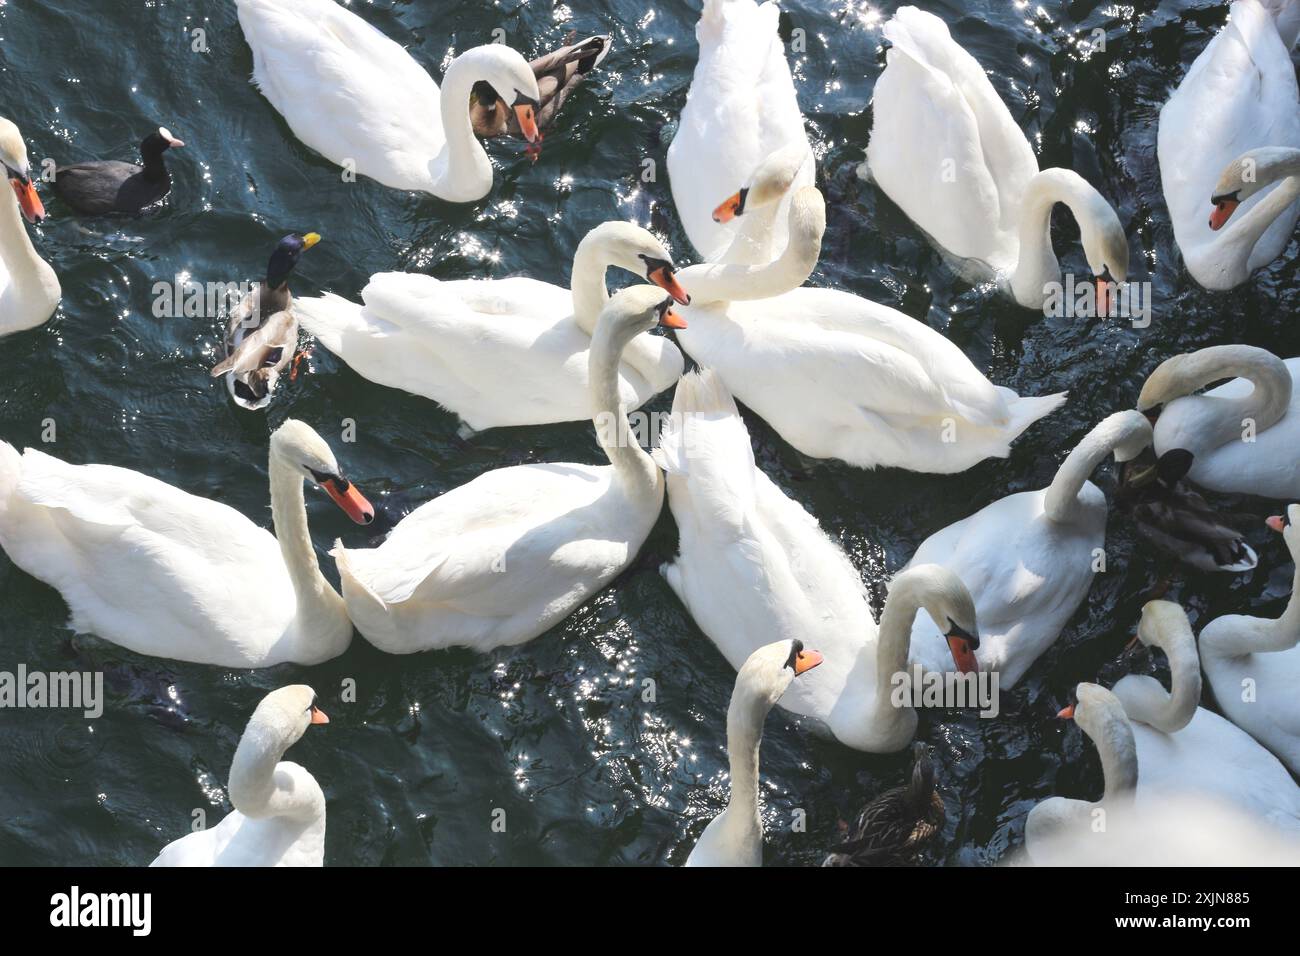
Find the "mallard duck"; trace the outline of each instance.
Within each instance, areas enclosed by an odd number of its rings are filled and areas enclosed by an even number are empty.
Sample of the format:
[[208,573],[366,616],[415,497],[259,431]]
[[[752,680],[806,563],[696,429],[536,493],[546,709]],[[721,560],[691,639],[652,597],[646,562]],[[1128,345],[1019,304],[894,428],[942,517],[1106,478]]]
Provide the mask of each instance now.
[[298,322],[291,309],[292,297],[287,282],[303,251],[311,248],[321,239],[318,233],[293,233],[280,240],[270,258],[265,279],[232,309],[225,342],[226,358],[211,369],[211,377],[226,376],[227,385],[235,402],[246,409],[257,410],[269,404],[279,377],[295,356],[298,340]]
[[92,161],[56,167],[53,188],[58,197],[78,212],[95,215],[117,212],[136,213],[164,198],[170,191],[171,179],[162,155],[169,149],[183,147],[184,143],[163,127],[159,127],[141,142],[140,151],[143,165],[116,161]]
[[[540,105],[534,118],[539,131],[544,131],[553,123],[555,116],[569,95],[608,55],[611,45],[610,36],[596,36],[562,48],[530,62],[540,93]],[[489,83],[480,80],[472,86],[470,109],[472,125],[476,135],[483,139],[507,136],[525,139],[516,114]],[[530,154],[538,148],[531,147]]]
[[914,864],[921,850],[934,839],[943,828],[946,818],[944,803],[936,789],[934,768],[923,743],[913,744],[914,763],[910,783],[886,791],[865,807],[851,828],[849,839],[834,847],[822,866],[874,866]]
[[1126,464],[1116,499],[1118,506],[1132,517],[1140,534],[1160,549],[1201,570],[1229,572],[1241,572],[1255,569],[1258,558],[1240,531],[1226,523],[1229,517],[1213,509],[1205,499],[1182,481],[1194,460],[1191,453],[1181,449],[1174,449],[1157,458],[1150,448],[1143,455]]

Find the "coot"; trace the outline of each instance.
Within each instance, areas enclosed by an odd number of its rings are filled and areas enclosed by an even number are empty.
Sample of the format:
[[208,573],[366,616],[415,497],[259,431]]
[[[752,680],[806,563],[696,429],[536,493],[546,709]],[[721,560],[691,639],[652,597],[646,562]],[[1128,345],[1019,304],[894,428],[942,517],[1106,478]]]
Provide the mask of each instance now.
[[115,212],[136,213],[166,196],[171,187],[171,180],[162,155],[169,148],[185,145],[165,128],[160,127],[141,142],[143,166],[119,161],[96,161],[56,167],[54,191],[61,199],[78,212],[95,215]]

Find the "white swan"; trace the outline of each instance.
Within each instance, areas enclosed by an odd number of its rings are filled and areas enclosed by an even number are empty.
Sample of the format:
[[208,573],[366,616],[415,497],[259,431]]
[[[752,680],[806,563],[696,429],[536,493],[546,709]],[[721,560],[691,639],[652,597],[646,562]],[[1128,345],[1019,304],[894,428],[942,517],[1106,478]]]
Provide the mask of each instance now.
[[310,725],[330,722],[316,703],[316,693],[306,685],[290,685],[267,694],[257,706],[242,735],[231,766],[228,793],[234,810],[213,827],[188,834],[165,846],[150,866],[165,867],[260,866],[323,866],[327,806],[323,792],[311,773],[299,764],[281,760],[285,752],[300,739]]
[[759,759],[764,720],[794,679],[821,664],[823,659],[819,651],[805,650],[802,641],[786,639],[756,649],[739,669],[727,713],[727,744],[730,792],[726,808],[706,826],[686,862],[687,867],[734,867],[762,865],[763,830],[759,804]]
[[[1129,410],[1110,415],[1091,430],[1061,464],[1049,488],[1008,495],[925,539],[909,564],[940,564],[950,569],[968,586],[974,598],[980,627],[979,669],[997,672],[1002,690],[1014,685],[1038,657],[1050,647],[1089,591],[1105,541],[1108,507],[1104,494],[1088,478],[1112,452],[1117,461],[1133,460],[1151,443],[1152,427],[1140,412]],[[914,658],[929,670],[944,670],[945,661],[923,636],[934,632],[935,624],[923,610],[914,622]]]
[[1291,504],[1286,515],[1268,518],[1269,526],[1282,533],[1295,565],[1292,593],[1285,612],[1277,620],[1236,614],[1222,616],[1205,625],[1199,639],[1201,662],[1218,704],[1227,717],[1266,747],[1294,773],[1300,774],[1300,699],[1296,698],[1300,683],[1300,505]]
[[[1300,836],[1300,789],[1279,761],[1246,733],[1222,717],[1198,706],[1201,693],[1201,674],[1195,639],[1182,607],[1167,601],[1151,601],[1144,607],[1137,635],[1142,644],[1159,646],[1169,661],[1171,691],[1153,677],[1131,674],[1121,679],[1110,694],[1086,683],[1079,686],[1079,705],[1090,703],[1083,690],[1091,687],[1092,698],[1108,697],[1121,707],[1106,706],[1104,717],[1088,732],[1101,749],[1109,796],[1118,790],[1134,793],[1138,808],[1158,807],[1166,794],[1192,794],[1234,807],[1293,836]],[[1068,708],[1061,713],[1067,717],[1077,712]],[[1053,811],[1044,809],[1041,814],[1051,818]]]
[[839,741],[862,751],[890,752],[905,748],[915,732],[916,711],[891,702],[891,678],[906,669],[913,617],[921,606],[946,625],[921,638],[939,644],[945,637],[960,671],[973,667],[972,644],[978,646],[974,606],[966,589],[950,571],[930,565],[911,569],[893,579],[879,628],[872,619],[862,581],[847,557],[798,503],[786,497],[755,465],[747,431],[718,376],[707,372],[685,376],[678,386],[671,416],[655,456],[667,473],[669,503],[680,532],[679,556],[660,570],[701,629],[738,670],[754,650],[774,640],[796,638],[819,647],[827,662],[793,687],[780,702],[786,710],[821,721]]
[[1199,792],[1160,792],[1156,798],[1134,801],[1140,791],[1138,757],[1131,725],[1119,700],[1108,690],[1086,682],[1077,686],[1077,704],[1065,710],[1095,744],[1101,759],[1105,789],[1098,803],[1055,796],[1031,809],[1025,831],[1027,857],[1038,866],[1204,866],[1208,865],[1293,866],[1300,857],[1300,841],[1237,805]]
[[43,221],[45,213],[33,182],[25,143],[17,127],[9,120],[0,117],[0,162],[16,198],[0,197],[0,336],[31,329],[44,323],[51,317],[61,298],[60,284],[52,268],[37,254],[20,218],[20,212],[32,223]]
[[[363,306],[332,295],[295,299],[295,310],[302,325],[332,352],[370,380],[429,398],[457,414],[471,430],[589,419],[595,414],[588,385],[588,354],[599,314],[607,300],[606,271],[613,266],[640,274],[684,303],[689,299],[676,280],[670,255],[650,232],[627,223],[607,222],[590,231],[575,251],[570,290],[531,278],[443,281],[421,274],[385,273],[374,275],[362,293]],[[619,401],[633,410],[673,384],[683,372],[683,358],[675,345],[663,336],[638,336],[629,343],[619,366]]]
[[1032,148],[977,61],[953,40],[943,19],[911,7],[901,7],[882,29],[890,45],[885,69],[875,84],[872,100],[873,123],[865,163],[878,186],[943,250],[981,274],[991,273],[1022,307],[1043,309],[1049,283],[1062,283],[1062,273],[1051,244],[1050,223],[1053,206],[1064,202],[1078,223],[1085,257],[1096,280],[1097,314],[1108,314],[1111,283],[1127,281],[1128,242],[1112,206],[1078,174],[1058,167],[1040,171]]
[[22,455],[0,440],[0,544],[18,567],[60,591],[71,610],[70,629],[92,634],[142,654],[227,667],[263,667],[285,662],[316,664],[340,655],[351,643],[352,627],[341,599],[321,574],[308,530],[303,481],[318,483],[353,520],[366,525],[374,518],[369,502],[344,478],[328,445],[306,424],[289,419],[272,435],[269,466],[273,536],[227,505],[189,494],[139,472],[108,465],[70,465],[30,448]]
[[[1229,22],[1207,45],[1160,111],[1157,150],[1163,188],[1176,240],[1190,275],[1203,287],[1215,290],[1233,288],[1284,251],[1300,214],[1300,179],[1296,179],[1295,155],[1300,148],[1300,93],[1290,55],[1300,17],[1300,4],[1292,0],[1275,0],[1267,7],[1256,0],[1238,0],[1231,5]],[[1239,203],[1242,207],[1233,222],[1223,229]]]
[[[1212,346],[1165,360],[1154,370],[1143,385],[1136,408],[1156,416],[1153,446],[1160,457],[1177,450],[1192,457],[1188,479],[1210,490],[1292,500],[1300,497],[1300,390],[1294,386],[1300,371],[1300,358],[1282,360],[1263,349],[1246,345]],[[1202,394],[1191,394],[1208,384],[1227,378],[1233,379]]]
[[[795,187],[812,186],[815,178],[815,166],[778,27],[780,11],[776,2],[757,3],[753,0],[706,0],[696,29],[699,57],[677,131],[667,151],[667,164],[674,203],[688,237],[702,259],[711,262],[721,261],[737,235],[737,227],[712,217],[718,198],[746,182],[766,156],[783,148],[794,147],[805,160]],[[775,251],[784,249],[787,197],[773,223]]]
[[590,348],[590,399],[601,410],[595,418],[597,437],[611,464],[602,467],[562,463],[531,464],[493,470],[421,506],[404,518],[378,548],[361,550],[334,549],[348,610],[360,633],[378,647],[393,654],[464,645],[482,651],[530,640],[560,621],[629,565],[660,515],[664,481],[653,461],[636,443],[621,405],[618,383],[618,357],[634,338],[660,324],[676,328],[681,322],[670,308],[673,300],[657,287],[637,285],[616,293],[602,311]]
[[[716,371],[734,396],[761,416],[801,453],[816,458],[837,458],[863,468],[891,466],[932,473],[958,473],[989,457],[1007,457],[1010,444],[1031,424],[1064,403],[1065,394],[1023,399],[1009,389],[995,386],[946,337],[903,313],[844,291],[800,287],[817,263],[825,224],[825,201],[814,187],[799,190],[790,208],[789,245],[775,262],[692,265],[678,276],[693,302],[683,313],[690,327],[678,333],[679,344],[699,363]],[[798,158],[785,151],[764,162],[752,183],[743,217],[769,205],[795,181]]]
[[442,93],[429,75],[400,45],[333,0],[236,0],[240,24],[254,57],[253,81],[304,144],[353,173],[369,176],[389,187],[428,192],[450,202],[475,202],[491,192],[494,168],[471,126],[470,103],[474,83],[484,81],[514,109],[529,143],[538,138],[534,114],[541,98],[533,70],[519,53],[499,43],[469,49],[452,61],[444,77]]

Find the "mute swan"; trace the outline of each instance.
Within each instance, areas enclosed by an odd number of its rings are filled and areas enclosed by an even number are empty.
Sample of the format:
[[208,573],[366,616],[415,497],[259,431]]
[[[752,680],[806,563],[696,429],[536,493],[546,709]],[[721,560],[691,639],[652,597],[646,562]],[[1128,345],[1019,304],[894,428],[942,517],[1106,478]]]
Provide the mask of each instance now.
[[78,212],[91,215],[100,215],[117,212],[135,214],[161,200],[171,191],[171,179],[162,155],[170,148],[179,148],[186,145],[163,127],[159,127],[140,143],[141,165],[118,161],[91,161],[56,167],[53,189],[60,199]]
[[[611,50],[611,36],[590,37],[576,44],[568,45],[529,62],[539,87],[539,107],[535,116],[539,143],[568,97],[603,61]],[[474,85],[471,104],[471,120],[476,135],[482,138],[492,138],[508,135],[518,138],[524,138],[517,116],[497,94],[490,84],[480,81]]]
[[916,711],[891,702],[891,679],[907,667],[912,620],[920,606],[945,623],[922,639],[935,642],[943,634],[959,671],[974,668],[973,646],[977,646],[975,608],[963,584],[949,571],[932,565],[913,568],[893,580],[879,628],[872,619],[862,580],[846,556],[798,503],[786,497],[755,465],[747,431],[718,376],[710,371],[688,374],[677,386],[672,413],[654,457],[666,471],[670,506],[680,532],[679,556],[660,570],[701,629],[737,669],[755,649],[775,639],[795,636],[824,648],[826,664],[792,688],[782,701],[784,709],[819,720],[843,744],[869,752],[891,752],[904,748],[915,734]]
[[1295,565],[1292,593],[1285,611],[1278,620],[1236,614],[1221,616],[1205,626],[1200,635],[1201,663],[1223,713],[1263,745],[1294,773],[1300,774],[1300,702],[1295,695],[1300,681],[1300,589],[1300,505],[1289,505],[1286,515],[1268,518],[1268,525],[1283,534]]
[[1062,283],[1062,272],[1051,244],[1050,223],[1053,206],[1064,202],[1078,223],[1086,260],[1095,277],[1097,314],[1108,315],[1111,284],[1126,282],[1129,250],[1123,227],[1108,201],[1077,173],[1057,167],[1040,171],[1032,148],[977,61],[953,40],[942,19],[909,6],[900,8],[882,29],[890,45],[885,69],[875,84],[872,100],[873,122],[865,166],[884,193],[949,255],[969,262],[982,274],[990,272],[1022,307],[1041,310],[1048,296],[1047,283]]
[[707,825],[686,861],[688,867],[734,867],[762,865],[763,830],[759,807],[759,756],[764,720],[794,679],[822,663],[822,655],[815,650],[805,650],[802,641],[786,639],[758,648],[752,653],[738,672],[727,715],[727,748],[729,759],[730,794],[726,808]]
[[61,298],[60,284],[52,268],[39,257],[20,219],[19,212],[30,222],[37,223],[45,219],[45,211],[32,180],[26,147],[18,128],[11,121],[0,117],[0,160],[16,198],[0,197],[0,336],[35,328],[48,320],[56,309]]
[[[362,293],[363,306],[332,295],[296,299],[295,308],[304,327],[328,349],[370,380],[429,398],[458,415],[471,430],[587,419],[595,414],[588,382],[589,351],[600,311],[607,301],[606,271],[613,266],[644,276],[683,303],[690,300],[676,280],[670,255],[650,232],[628,223],[606,222],[588,233],[575,252],[570,290],[529,278],[443,281],[421,274],[383,273],[375,275]],[[618,369],[619,401],[633,410],[677,381],[685,364],[676,346],[664,336],[638,336],[629,342]]]
[[[1108,510],[1105,496],[1088,478],[1112,452],[1117,462],[1132,459],[1151,443],[1152,427],[1141,413],[1129,409],[1109,416],[1091,430],[1061,464],[1049,488],[1009,495],[926,538],[908,565],[944,565],[966,584],[973,596],[980,626],[979,669],[999,673],[999,688],[1011,688],[1055,640],[1089,591],[1104,544]],[[924,637],[934,631],[935,624],[924,610],[917,615],[913,630],[914,658],[927,670],[944,670],[945,662]]]
[[[1164,192],[1176,239],[1189,273],[1204,288],[1223,291],[1246,281],[1251,273],[1273,261],[1285,249],[1300,214],[1300,180],[1295,179],[1294,157],[1300,145],[1300,94],[1290,56],[1300,9],[1295,0],[1273,2],[1271,11],[1256,0],[1238,0],[1231,5],[1229,22],[1207,45],[1159,113],[1157,152]],[[1222,228],[1239,203],[1245,206],[1227,229]],[[1259,163],[1246,176],[1246,157]],[[1292,177],[1273,186],[1279,176]]]
[[[816,458],[837,458],[859,467],[892,466],[933,473],[958,473],[989,457],[1007,457],[1011,444],[1030,424],[1062,405],[1066,394],[1027,399],[989,382],[953,343],[923,323],[895,310],[839,290],[799,287],[816,266],[826,221],[823,196],[812,187],[799,190],[790,209],[789,244],[779,258],[769,264],[692,265],[681,272],[680,280],[694,301],[684,313],[690,327],[676,337],[695,361],[716,371],[736,397],[762,417],[801,453]],[[793,182],[797,159],[786,152],[764,163],[752,181],[742,216],[772,203]]]
[[292,311],[293,298],[288,286],[288,279],[303,252],[319,242],[319,233],[289,234],[278,243],[269,261],[265,279],[231,310],[225,344],[226,358],[211,370],[212,377],[224,375],[229,392],[237,404],[252,411],[269,405],[280,376],[294,359],[298,344],[298,322]]
[[314,481],[356,522],[367,525],[374,517],[368,501],[344,478],[328,445],[308,425],[289,419],[272,435],[269,466],[273,536],[227,505],[189,494],[138,472],[107,465],[73,466],[29,448],[22,455],[0,440],[0,544],[18,567],[60,591],[71,610],[70,629],[91,633],[141,654],[226,667],[263,667],[285,662],[312,665],[337,657],[349,646],[353,632],[343,602],[319,571],[308,529],[302,482]]
[[324,793],[310,772],[296,763],[281,760],[285,752],[300,739],[310,725],[330,722],[316,703],[316,693],[307,685],[291,685],[271,692],[260,701],[242,735],[231,766],[228,792],[233,811],[212,828],[193,832],[167,845],[149,866],[168,867],[257,866],[323,866],[326,806]]
[[936,788],[934,767],[923,743],[915,742],[913,746],[913,767],[910,782],[884,792],[865,807],[853,825],[849,839],[834,847],[822,866],[889,866],[915,864],[922,850],[940,834],[946,821],[945,805]]
[[[667,151],[667,165],[675,207],[689,239],[703,261],[722,261],[737,234],[737,228],[711,217],[717,199],[748,179],[768,155],[784,148],[795,148],[803,161],[793,189],[814,185],[815,166],[778,27],[780,10],[776,2],[757,3],[753,0],[706,0],[696,30],[699,56],[678,129]],[[784,247],[788,195],[772,223],[774,248],[778,254]]]
[[293,132],[306,145],[339,166],[393,188],[429,192],[449,202],[476,202],[492,190],[493,168],[471,125],[470,104],[474,84],[483,80],[511,106],[529,143],[537,138],[535,115],[541,96],[532,70],[520,54],[500,43],[471,48],[452,61],[443,80],[443,96],[428,73],[400,46],[355,14],[331,0],[236,0],[240,24],[254,57],[253,82],[285,118]]
[[481,651],[526,642],[550,628],[630,565],[662,511],[663,476],[631,435],[618,389],[618,357],[635,337],[659,325],[679,328],[681,320],[670,309],[673,300],[657,287],[638,285],[618,292],[602,310],[591,344],[589,379],[597,436],[611,464],[602,467],[553,463],[523,465],[493,470],[422,505],[403,519],[378,548],[362,550],[334,549],[348,611],[362,636],[388,653],[407,653],[461,645]]
[[1100,803],[1052,796],[1030,810],[1025,831],[1027,856],[1038,865],[1094,866],[1293,865],[1300,856],[1300,842],[1235,804],[1189,788],[1187,792],[1163,791],[1145,800],[1145,781],[1139,779],[1139,757],[1131,725],[1116,695],[1094,684],[1078,684],[1077,704],[1061,712],[1072,718],[1096,745],[1102,763],[1105,791]]
[[[1246,345],[1224,345],[1168,358],[1151,373],[1141,391],[1136,408],[1155,416],[1154,449],[1161,458],[1175,451],[1192,456],[1187,478],[1203,487],[1217,492],[1250,494],[1279,499],[1300,499],[1300,461],[1295,450],[1300,447],[1300,392],[1293,385],[1300,368],[1300,358],[1282,360],[1263,349]],[[1205,385],[1227,378],[1233,380],[1199,395],[1191,394]]]
[[1192,463],[1191,454],[1176,452],[1157,460],[1151,449],[1125,465],[1120,486],[1116,493],[1116,507],[1131,516],[1140,534],[1162,551],[1193,567],[1212,572],[1243,572],[1257,567],[1258,557],[1239,530],[1228,523],[1224,515],[1181,480]]

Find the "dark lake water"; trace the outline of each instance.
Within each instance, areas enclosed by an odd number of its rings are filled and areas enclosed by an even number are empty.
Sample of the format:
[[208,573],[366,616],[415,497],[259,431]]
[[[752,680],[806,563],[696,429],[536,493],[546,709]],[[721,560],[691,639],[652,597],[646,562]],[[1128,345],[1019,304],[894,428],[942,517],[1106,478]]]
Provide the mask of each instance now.
[[[252,57],[226,0],[23,0],[0,5],[0,67],[7,115],[23,130],[33,159],[133,158],[142,135],[162,123],[188,145],[169,157],[175,185],[167,205],[140,220],[79,220],[45,190],[49,220],[34,231],[37,247],[62,278],[63,304],[48,325],[0,340],[0,436],[18,445],[39,445],[43,419],[57,423],[56,456],[133,467],[269,523],[266,463],[269,431],[292,415],[335,437],[345,417],[357,421],[357,443],[335,446],[344,465],[390,519],[502,463],[603,460],[589,424],[501,430],[459,442],[454,418],[427,401],[368,383],[322,350],[265,415],[238,410],[207,372],[219,343],[219,321],[153,317],[152,284],[178,275],[227,282],[260,275],[274,242],[288,231],[318,230],[325,240],[303,258],[294,290],[356,296],[372,272],[405,268],[446,278],[522,274],[566,282],[575,243],[599,221],[629,218],[665,234],[679,263],[692,261],[665,179],[640,183],[643,159],[662,161],[695,64],[698,2],[407,0],[351,4],[440,78],[447,55],[490,40],[498,26],[526,56],[560,45],[567,34],[612,33],[615,47],[599,76],[572,99],[535,166],[512,143],[492,146],[498,182],[487,200],[461,207],[390,190],[366,179],[344,187],[335,168],[300,144],[248,80]],[[333,722],[312,730],[289,754],[318,778],[329,800],[327,864],[679,864],[726,797],[725,711],[735,675],[656,573],[677,545],[668,509],[632,569],[553,631],[517,649],[386,657],[358,638],[346,655],[319,667],[232,671],[145,658],[67,630],[63,600],[0,556],[0,669],[104,670],[107,713],[92,725],[61,712],[0,711],[0,863],[143,864],[188,828],[195,807],[223,816],[225,779],[242,726],[264,692],[290,682],[313,684]],[[880,25],[896,3],[784,1],[785,25],[808,39],[791,61],[829,205],[824,258],[814,280],[893,305],[949,335],[995,381],[1029,395],[1071,390],[1067,407],[1029,430],[1011,455],[949,478],[804,461],[762,422],[747,415],[760,465],[838,538],[866,578],[880,586],[930,533],[1007,493],[1045,486],[1063,456],[1098,419],[1135,401],[1143,376],[1165,356],[1211,344],[1245,341],[1287,356],[1299,354],[1297,248],[1234,293],[1205,293],[1183,272],[1163,203],[1155,155],[1156,115],[1167,94],[1227,15],[1226,2],[924,2],[985,67],[1038,151],[1040,165],[1075,168],[1116,205],[1133,249],[1129,277],[1153,282],[1154,320],[1143,330],[1119,320],[1044,319],[957,279],[895,206],[855,175],[870,128],[869,96],[882,66]],[[935,862],[982,865],[1005,859],[1022,841],[1025,813],[1051,793],[1097,799],[1101,766],[1078,730],[1053,718],[1078,680],[1113,681],[1145,596],[1166,575],[1197,628],[1222,612],[1278,613],[1291,576],[1281,538],[1256,525],[1260,569],[1239,577],[1187,574],[1141,548],[1126,518],[1111,517],[1108,566],[1057,644],[1004,701],[995,721],[955,712],[923,715],[920,736],[932,746],[949,818]],[[818,863],[842,820],[906,775],[909,755],[864,756],[808,733],[778,711],[768,721],[762,754],[768,865]],[[367,536],[314,491],[307,498],[320,555],[337,535],[358,546]],[[1055,233],[1066,271],[1085,269],[1074,223],[1062,212]],[[1104,29],[1107,51],[1083,59],[1072,42]],[[641,701],[641,678],[657,680],[657,702]],[[795,808],[807,811],[807,833],[788,828]],[[1275,514],[1276,503],[1242,501],[1242,510]],[[208,53],[192,51],[192,29],[205,29]],[[492,832],[493,809],[506,809],[506,833]],[[356,681],[356,702],[338,700],[345,679]]]

